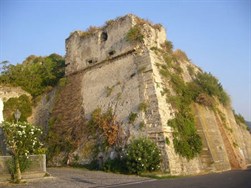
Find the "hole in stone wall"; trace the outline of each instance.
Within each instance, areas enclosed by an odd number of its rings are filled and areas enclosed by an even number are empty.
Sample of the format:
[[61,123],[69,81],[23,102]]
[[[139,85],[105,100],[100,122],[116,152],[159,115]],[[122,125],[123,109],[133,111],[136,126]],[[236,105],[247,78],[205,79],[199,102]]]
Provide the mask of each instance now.
[[93,62],[93,60],[87,60],[87,62],[88,64],[92,64]]
[[108,38],[107,32],[102,32],[101,35],[101,41],[106,41]]
[[112,50],[108,52],[109,56],[111,56],[115,54],[115,50]]
[[88,64],[92,64],[97,63],[97,59],[95,58],[91,59],[87,59],[86,61]]
[[133,73],[133,75],[132,73],[130,77],[133,78],[136,74],[137,73]]

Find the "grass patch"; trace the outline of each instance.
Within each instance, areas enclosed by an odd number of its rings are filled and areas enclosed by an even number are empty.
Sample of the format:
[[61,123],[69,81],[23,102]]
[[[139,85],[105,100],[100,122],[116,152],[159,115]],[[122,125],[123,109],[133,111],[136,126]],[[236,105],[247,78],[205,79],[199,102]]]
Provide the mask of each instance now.
[[133,121],[135,121],[137,117],[137,113],[135,113],[131,112],[129,115],[128,120],[129,118],[129,123],[131,124],[135,122]]
[[183,176],[177,176],[171,175],[167,173],[157,172],[146,172],[139,175],[142,177],[146,177],[156,179],[170,179],[179,178]]
[[144,40],[144,35],[142,34],[141,27],[140,25],[136,25],[130,29],[126,35],[126,40],[132,43],[136,43],[138,42],[142,43],[144,41],[143,38]]

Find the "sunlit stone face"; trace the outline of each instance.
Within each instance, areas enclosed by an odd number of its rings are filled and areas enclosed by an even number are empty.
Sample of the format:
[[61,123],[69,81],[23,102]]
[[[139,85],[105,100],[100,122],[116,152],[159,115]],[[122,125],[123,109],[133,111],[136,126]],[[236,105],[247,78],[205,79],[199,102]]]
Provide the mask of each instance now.
[[4,107],[2,99],[0,97],[0,124],[3,120],[3,107]]

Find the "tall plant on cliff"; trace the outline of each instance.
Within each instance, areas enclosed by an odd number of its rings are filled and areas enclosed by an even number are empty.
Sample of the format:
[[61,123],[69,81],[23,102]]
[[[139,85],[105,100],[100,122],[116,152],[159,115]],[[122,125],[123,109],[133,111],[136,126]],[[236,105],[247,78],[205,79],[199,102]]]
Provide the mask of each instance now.
[[12,123],[6,121],[1,124],[5,139],[6,146],[7,144],[9,154],[11,155],[14,163],[14,167],[15,168],[11,169],[12,177],[15,183],[19,183],[21,179],[21,171],[25,169],[21,169],[21,161],[26,160],[28,159],[28,155],[40,153],[42,151],[41,149],[42,145],[40,141],[39,142],[39,138],[42,133],[40,129],[33,125],[26,122],[22,122]]

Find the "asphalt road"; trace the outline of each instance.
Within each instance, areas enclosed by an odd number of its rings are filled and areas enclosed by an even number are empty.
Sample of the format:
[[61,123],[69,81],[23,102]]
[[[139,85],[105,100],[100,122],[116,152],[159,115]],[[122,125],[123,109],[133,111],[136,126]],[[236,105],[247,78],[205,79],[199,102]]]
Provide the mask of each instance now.
[[48,178],[41,179],[29,181],[25,183],[19,185],[9,184],[0,184],[0,188],[4,187],[9,188],[9,187],[20,188],[83,188],[109,188],[107,187],[114,188],[251,188],[251,168],[242,171],[240,170],[230,171],[222,173],[217,173],[198,176],[188,177],[184,177],[169,179],[158,180],[136,176],[132,176],[108,173],[97,171],[90,171],[81,169],[67,168],[49,168],[48,171],[52,176]]
[[166,179],[149,182],[145,182],[136,184],[130,184],[122,186],[109,186],[112,188],[251,188],[251,168],[250,168],[246,170],[240,170],[230,171],[222,173],[209,174],[200,176],[187,177],[172,179]]

